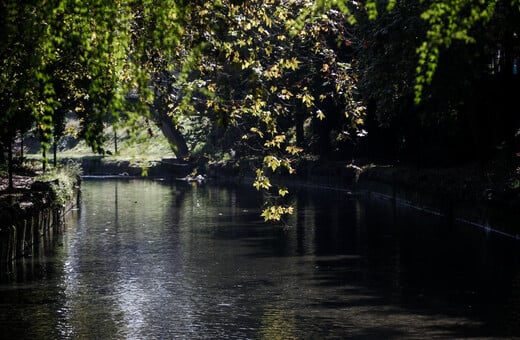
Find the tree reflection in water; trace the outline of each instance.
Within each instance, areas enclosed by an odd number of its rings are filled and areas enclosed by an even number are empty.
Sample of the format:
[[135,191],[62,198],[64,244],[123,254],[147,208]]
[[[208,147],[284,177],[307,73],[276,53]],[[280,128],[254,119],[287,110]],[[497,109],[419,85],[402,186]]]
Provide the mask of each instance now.
[[247,187],[227,187],[134,180],[120,181],[84,181],[80,211],[70,216],[66,231],[54,253],[34,260],[33,268],[41,268],[41,275],[0,285],[1,310],[0,329],[9,338],[337,338],[345,337],[400,338],[450,338],[478,336],[518,335],[520,331],[516,322],[520,304],[518,244],[462,225],[443,227],[445,220],[397,207],[388,202],[358,198],[340,192],[300,190],[295,198],[296,213],[289,221],[290,229],[264,224],[260,216],[261,197]]

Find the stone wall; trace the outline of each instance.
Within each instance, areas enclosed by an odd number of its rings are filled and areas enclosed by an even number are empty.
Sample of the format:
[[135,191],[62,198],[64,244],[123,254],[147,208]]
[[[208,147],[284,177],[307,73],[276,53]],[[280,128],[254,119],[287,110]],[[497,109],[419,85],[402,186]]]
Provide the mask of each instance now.
[[0,201],[0,272],[7,273],[11,271],[16,259],[35,255],[39,250],[40,241],[46,238],[52,238],[53,235],[62,232],[64,215],[78,203],[73,200],[64,205],[56,204],[53,192],[47,187],[43,186],[39,191],[31,190],[21,194],[15,194],[8,196],[4,196]]

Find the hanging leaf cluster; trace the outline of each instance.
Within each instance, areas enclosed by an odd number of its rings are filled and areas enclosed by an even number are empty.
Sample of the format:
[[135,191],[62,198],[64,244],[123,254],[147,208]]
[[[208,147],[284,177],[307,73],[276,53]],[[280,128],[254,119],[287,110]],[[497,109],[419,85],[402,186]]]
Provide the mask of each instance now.
[[272,1],[221,2],[217,5],[205,2],[196,10],[191,10],[188,22],[194,25],[185,28],[186,33],[181,44],[183,57],[178,67],[186,72],[179,79],[178,86],[182,88],[183,98],[175,110],[181,114],[205,114],[240,137],[236,146],[257,160],[251,162],[256,178],[253,185],[277,199],[269,203],[263,214],[265,220],[280,220],[282,216],[293,211],[289,206],[276,203],[284,200],[288,191],[272,184],[272,179],[276,174],[295,173],[294,163],[300,156],[305,146],[299,144],[294,129],[296,120],[322,120],[329,114],[324,107],[324,103],[331,102],[342,108],[342,115],[350,128],[357,129],[364,123],[364,107],[357,97],[356,78],[348,51],[352,38],[347,28],[345,16],[336,10],[330,10],[304,25],[297,25],[301,12],[306,10],[308,3],[297,1]]

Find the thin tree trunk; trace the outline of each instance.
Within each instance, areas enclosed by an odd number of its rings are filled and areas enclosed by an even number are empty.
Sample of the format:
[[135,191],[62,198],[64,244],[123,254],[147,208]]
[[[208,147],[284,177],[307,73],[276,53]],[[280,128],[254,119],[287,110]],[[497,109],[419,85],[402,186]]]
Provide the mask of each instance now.
[[21,135],[20,150],[20,158],[22,161],[23,163],[24,153],[24,141],[23,134]]
[[57,143],[58,142],[54,141],[53,146],[53,165],[55,169],[57,165]]
[[295,118],[296,138],[296,142],[297,146],[302,147],[304,146],[304,123],[303,116],[301,112],[301,108],[297,106],[298,110],[295,114]]
[[42,169],[45,174],[46,170],[46,166],[47,162],[46,155],[46,149],[47,148],[43,147],[42,154]]
[[113,153],[117,154],[118,152],[118,147],[117,132],[115,126],[114,129],[114,144],[115,152]]
[[13,178],[13,162],[12,143],[12,139],[10,139],[8,145],[8,188],[9,190],[13,190],[14,189]]

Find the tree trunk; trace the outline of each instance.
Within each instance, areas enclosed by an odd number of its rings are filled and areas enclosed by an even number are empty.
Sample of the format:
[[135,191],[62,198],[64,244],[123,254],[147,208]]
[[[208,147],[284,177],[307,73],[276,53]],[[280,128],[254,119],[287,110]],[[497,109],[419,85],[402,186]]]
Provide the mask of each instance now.
[[20,158],[23,163],[24,159],[23,161],[24,158],[24,139],[23,134],[21,134],[20,149]]
[[154,87],[156,87],[154,104],[150,106],[150,111],[155,121],[168,141],[173,152],[178,160],[187,160],[190,156],[189,149],[183,136],[173,122],[172,117],[167,114],[167,104],[170,100],[165,100],[164,96],[168,96],[179,91],[173,85],[171,81],[174,74],[163,70],[154,80]]
[[53,165],[55,169],[57,165],[57,143],[58,142],[54,141],[53,146]]
[[13,159],[12,144],[12,140],[10,139],[8,143],[8,189],[11,190],[14,188],[13,179]]
[[304,121],[302,111],[302,107],[299,105],[297,105],[295,115],[296,140],[296,144],[300,147],[304,147],[305,142],[304,137]]
[[118,146],[117,131],[114,125],[114,145],[115,151],[114,149],[114,154],[117,154],[118,152]]
[[177,159],[182,160],[187,160],[189,157],[189,150],[185,140],[183,136],[173,123],[172,118],[165,113],[159,113],[156,109],[152,109],[152,113],[157,124],[168,141]]
[[47,161],[46,156],[46,149],[47,148],[43,147],[42,152],[42,170],[45,174],[46,170]]

